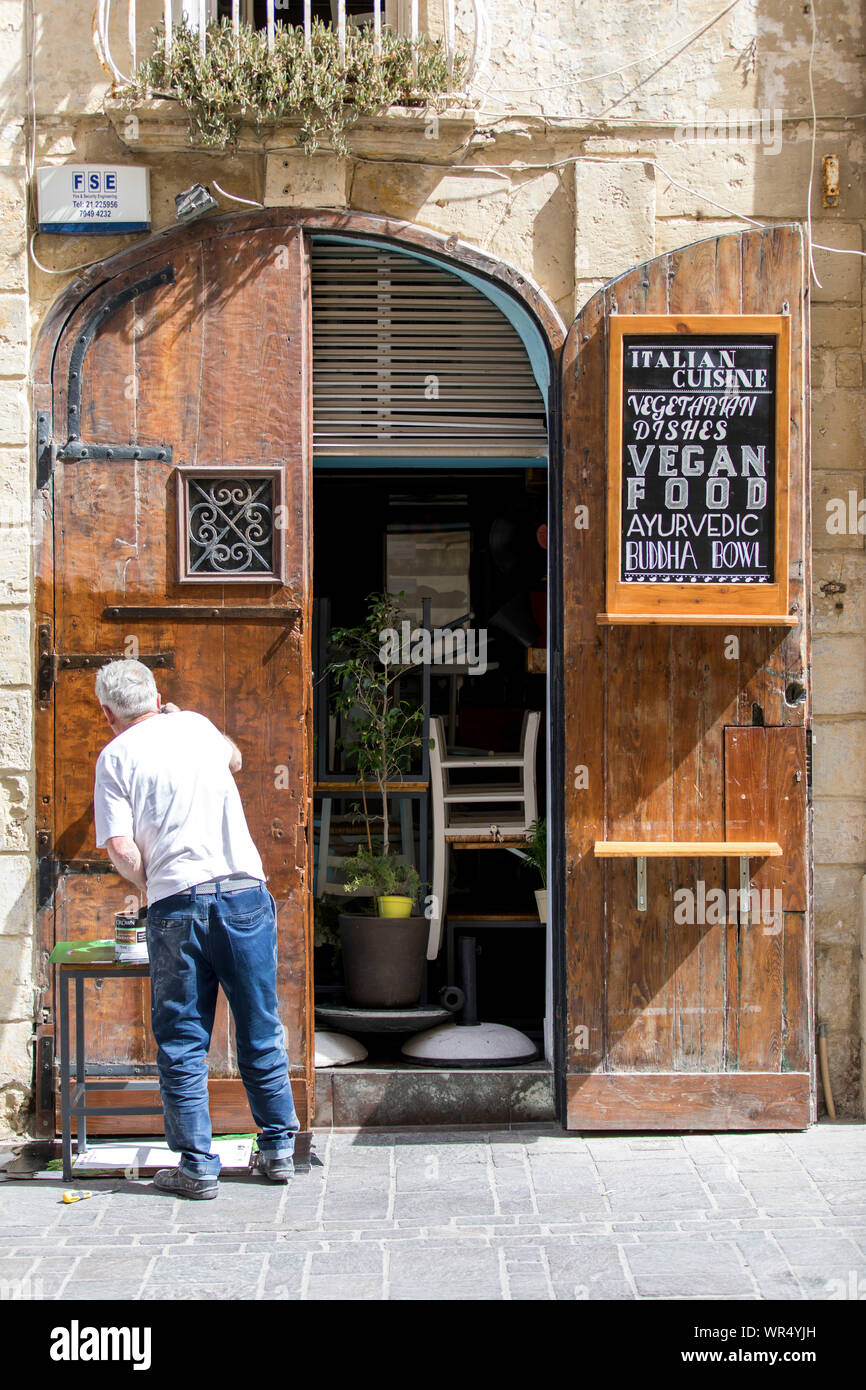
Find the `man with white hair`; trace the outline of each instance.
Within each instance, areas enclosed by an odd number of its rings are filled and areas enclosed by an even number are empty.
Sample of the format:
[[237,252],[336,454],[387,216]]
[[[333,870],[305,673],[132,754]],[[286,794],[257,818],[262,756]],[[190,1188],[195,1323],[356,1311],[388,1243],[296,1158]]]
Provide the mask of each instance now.
[[259,1128],[258,1167],[271,1181],[286,1182],[293,1174],[294,1139],[298,1128],[276,995],[276,914],[259,855],[249,833],[233,774],[243,765],[239,749],[204,716],[162,702],[151,670],[139,661],[124,658],[99,669],[95,693],[115,737],[102,751],[96,765],[94,803],[97,846],[105,847],[117,872],[147,894],[147,940],[151,972],[152,1017],[167,1143],[181,1156],[178,1168],[158,1171],[154,1185],[179,1196],[205,1200],[217,1196],[220,1159],[212,1153],[206,1059],[214,1022],[218,985],[222,986],[234,1017],[238,1064],[254,1118]]

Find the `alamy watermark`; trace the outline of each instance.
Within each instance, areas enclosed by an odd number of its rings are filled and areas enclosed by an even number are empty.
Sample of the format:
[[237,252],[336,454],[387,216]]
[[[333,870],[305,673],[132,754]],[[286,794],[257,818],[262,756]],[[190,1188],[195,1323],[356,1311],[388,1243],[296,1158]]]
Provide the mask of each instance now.
[[753,926],[761,926],[765,935],[776,935],[781,932],[783,920],[782,893],[780,889],[736,889],[708,888],[704,880],[697,880],[696,889],[681,887],[676,889],[673,896],[674,907],[673,920],[675,925],[715,925],[742,924],[746,918]]
[[384,665],[426,665],[441,666],[454,665],[464,667],[473,675],[483,675],[487,669],[487,653],[488,639],[486,629],[462,628],[413,628],[410,621],[402,621],[399,632],[396,628],[385,628],[379,634],[380,643],[379,658]]
[[721,143],[762,145],[767,153],[775,155],[781,152],[783,140],[783,111],[779,108],[733,108],[725,111],[700,107],[691,117],[676,127],[674,138],[678,141],[689,141],[701,143]]
[[0,1301],[23,1301],[40,1300],[44,1299],[43,1282],[41,1278],[32,1279],[29,1275],[20,1279],[0,1279]]
[[49,1356],[52,1361],[119,1361],[131,1363],[134,1371],[147,1370],[151,1367],[151,1327],[129,1326],[82,1326],[78,1319],[72,1319],[68,1327],[61,1325],[52,1329]]
[[858,498],[856,490],[848,490],[847,498],[829,498],[826,503],[826,532],[831,535],[866,535],[866,498]]
[[866,1280],[857,1270],[849,1270],[846,1278],[839,1277],[828,1280],[824,1286],[829,1301],[866,1301]]

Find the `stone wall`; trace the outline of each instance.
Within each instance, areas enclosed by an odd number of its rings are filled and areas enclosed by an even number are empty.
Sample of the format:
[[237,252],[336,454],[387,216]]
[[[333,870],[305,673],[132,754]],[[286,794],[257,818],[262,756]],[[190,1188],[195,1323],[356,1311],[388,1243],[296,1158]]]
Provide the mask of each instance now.
[[32,1071],[30,1044],[34,1014],[33,978],[32,811],[33,777],[32,762],[31,555],[30,499],[32,494],[27,401],[29,339],[24,122],[24,4],[5,0],[0,5],[0,80],[5,97],[0,137],[0,1127],[20,1127],[25,1116]]
[[[805,218],[811,151],[809,68],[811,14],[785,0],[743,0],[718,21],[719,0],[693,0],[675,7],[642,0],[574,0],[490,5],[493,60],[477,82],[477,107],[438,117],[397,111],[352,131],[350,158],[300,153],[295,130],[244,134],[237,152],[218,154],[189,148],[184,117],[172,103],[155,102],[131,115],[110,96],[90,42],[91,0],[69,0],[52,7],[36,0],[34,69],[36,163],[115,160],[151,167],[154,229],[174,224],[174,193],[198,180],[271,205],[342,207],[398,216],[461,238],[519,267],[549,294],[567,323],[601,284],[646,258],[747,223]],[[832,1082],[840,1112],[858,1113],[860,1100],[861,1003],[858,982],[861,882],[866,865],[866,556],[861,531],[827,529],[828,501],[866,496],[862,367],[862,257],[816,251],[813,290],[813,418],[815,594],[814,701],[815,868],[818,1017],[828,1024]],[[65,279],[26,265],[24,4],[0,0],[1,51],[7,102],[1,134],[3,195],[0,229],[0,494],[4,509],[0,613],[0,1084],[13,1117],[30,1072],[32,907],[30,575],[28,413],[23,404],[29,340]],[[863,168],[862,19],[851,0],[822,0],[814,58],[817,182],[812,201],[815,242],[862,252],[866,196]],[[40,238],[36,252],[47,268],[70,267],[134,243],[136,239]],[[821,208],[820,160],[838,154],[841,170],[839,206]],[[139,53],[160,6],[139,6]],[[112,34],[117,61],[129,66],[120,17]]]

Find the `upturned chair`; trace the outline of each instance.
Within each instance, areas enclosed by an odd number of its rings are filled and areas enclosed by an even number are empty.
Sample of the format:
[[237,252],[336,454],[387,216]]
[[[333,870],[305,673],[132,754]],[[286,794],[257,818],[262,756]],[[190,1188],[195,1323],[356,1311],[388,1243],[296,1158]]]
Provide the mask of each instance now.
[[[430,774],[433,816],[433,898],[427,959],[435,959],[440,948],[447,904],[450,847],[480,849],[508,848],[522,842],[537,815],[535,760],[541,714],[537,711],[525,712],[518,752],[462,755],[447,749],[442,718],[434,717],[430,720]],[[460,781],[458,773],[473,773],[471,781]]]

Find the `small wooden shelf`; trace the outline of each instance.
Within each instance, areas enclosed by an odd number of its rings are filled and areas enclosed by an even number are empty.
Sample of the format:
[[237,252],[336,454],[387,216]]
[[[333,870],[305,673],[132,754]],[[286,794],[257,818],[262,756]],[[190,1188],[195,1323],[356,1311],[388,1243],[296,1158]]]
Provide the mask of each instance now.
[[750,879],[750,858],[781,857],[783,848],[776,842],[724,841],[671,842],[651,841],[594,841],[594,852],[597,858],[633,858],[636,862],[636,874],[637,910],[644,913],[647,909],[647,858],[733,857],[739,859],[739,891],[748,898]]
[[726,626],[767,626],[796,627],[801,620],[799,616],[752,614],[743,612],[727,614],[676,614],[654,613],[636,614],[603,612],[597,614],[597,625],[626,625],[703,626],[707,625]]
[[776,842],[737,842],[731,841],[705,842],[595,841],[594,852],[597,857],[738,857],[778,857],[782,855],[782,847]]

